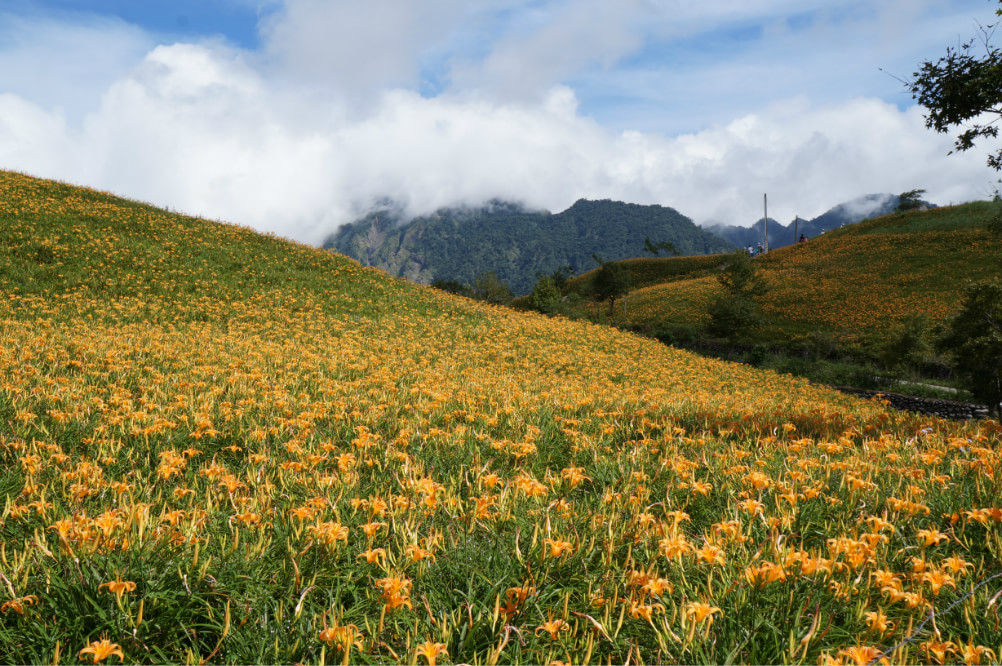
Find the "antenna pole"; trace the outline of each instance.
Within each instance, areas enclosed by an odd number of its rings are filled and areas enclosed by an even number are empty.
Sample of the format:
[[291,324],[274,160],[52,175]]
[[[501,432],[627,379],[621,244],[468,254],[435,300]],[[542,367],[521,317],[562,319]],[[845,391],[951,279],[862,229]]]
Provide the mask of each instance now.
[[767,194],[763,194],[764,212],[764,232],[765,236],[764,241],[764,247],[767,252],[769,245],[768,240],[768,225],[767,202]]

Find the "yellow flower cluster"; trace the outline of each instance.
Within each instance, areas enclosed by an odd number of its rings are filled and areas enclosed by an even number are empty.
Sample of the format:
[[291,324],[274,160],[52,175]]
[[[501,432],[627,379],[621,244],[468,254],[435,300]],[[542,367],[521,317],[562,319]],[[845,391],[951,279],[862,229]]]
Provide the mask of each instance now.
[[[222,225],[172,215],[103,195],[0,172],[0,596],[0,661],[57,660],[60,648],[94,660],[320,662],[335,651],[343,660],[508,662],[724,661],[842,661],[880,656],[935,608],[977,588],[1002,560],[1002,505],[998,493],[1000,427],[994,423],[952,424],[899,414],[779,375],[704,359],[602,327],[515,313],[396,282],[343,258]],[[936,619],[938,635],[924,634],[886,657],[893,663],[943,658],[986,660],[998,653],[986,588],[976,590],[964,607]]]
[[[853,225],[802,244],[776,250],[754,260],[769,290],[760,298],[768,328],[800,336],[806,331],[825,330],[851,341],[880,337],[908,316],[922,315],[935,324],[954,314],[963,297],[965,279],[975,281],[998,276],[1002,243],[983,228],[984,205],[970,204],[963,209],[947,208],[926,212],[928,229],[903,229],[891,218]],[[687,277],[642,280],[617,308],[616,321],[631,325],[662,327],[668,325],[700,326],[707,323],[709,305],[723,291],[712,272],[700,268]],[[692,263],[692,256],[666,259],[646,259],[666,266]],[[963,267],[964,279],[957,278],[958,267]]]

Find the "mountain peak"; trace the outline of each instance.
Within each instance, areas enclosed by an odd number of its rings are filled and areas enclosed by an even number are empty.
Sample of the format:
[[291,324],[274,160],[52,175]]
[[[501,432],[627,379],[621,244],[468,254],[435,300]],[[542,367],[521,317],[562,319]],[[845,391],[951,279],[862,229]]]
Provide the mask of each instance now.
[[[872,217],[877,217],[891,213],[899,205],[899,196],[885,193],[877,193],[864,195],[836,205],[818,217],[811,219],[800,218],[784,224],[770,217],[768,227],[768,246],[773,249],[794,244],[801,234],[809,238],[824,232],[849,224],[853,224]],[[765,228],[761,217],[749,227],[718,225],[707,226],[706,229],[740,247],[757,244],[763,241]]]
[[670,242],[683,254],[705,254],[730,251],[729,243],[699,228],[688,218],[670,208],[632,204],[608,200],[580,199],[562,213],[529,210],[524,204],[501,200],[492,200],[478,207],[442,209],[431,215],[418,217],[394,229],[374,228],[371,220],[363,219],[342,228],[324,245],[391,273],[416,281],[453,280],[471,284],[479,274],[492,271],[517,294],[529,293],[538,274],[550,274],[569,265],[580,271],[595,265],[592,256],[597,254],[611,261],[644,255],[644,241]]

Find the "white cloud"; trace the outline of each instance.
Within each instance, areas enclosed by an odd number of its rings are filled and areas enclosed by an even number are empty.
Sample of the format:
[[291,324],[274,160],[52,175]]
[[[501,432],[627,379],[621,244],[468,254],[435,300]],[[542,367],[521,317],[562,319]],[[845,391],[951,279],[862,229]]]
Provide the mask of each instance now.
[[984,165],[983,151],[949,156],[950,138],[926,131],[920,108],[903,111],[876,99],[858,99],[815,109],[802,101],[783,104],[734,121],[725,127],[679,138],[675,145],[677,163],[687,165],[686,190],[707,195],[702,197],[680,193],[678,200],[690,199],[689,207],[678,206],[698,220],[750,224],[758,217],[762,193],[769,193],[770,216],[785,221],[795,216],[814,217],[837,204],[871,192],[895,193],[925,187],[932,202],[945,203],[981,198],[992,177]]
[[70,23],[39,17],[31,18],[18,16],[0,11],[0,93],[15,94],[47,109],[60,109],[74,119],[79,119],[83,113],[96,107],[104,90],[124,74],[154,46],[153,42],[140,30],[121,21],[87,15],[75,16],[76,22]]
[[266,57],[275,75],[342,95],[376,93],[388,87],[413,87],[419,82],[421,57],[444,41],[467,15],[467,4],[461,0],[437,0],[433,2],[415,2],[411,0],[286,0],[283,7],[265,20],[262,26]]
[[51,113],[19,96],[11,94],[0,94],[0,168],[7,168],[42,174],[54,178],[72,178],[78,171],[79,166],[73,156],[68,156],[61,162],[55,159],[69,142],[69,130],[61,112]]
[[534,12],[535,20],[521,30],[504,34],[493,43],[490,53],[484,59],[457,61],[451,74],[455,89],[472,89],[497,95],[502,99],[522,99],[531,98],[574,75],[583,68],[596,66],[608,70],[623,57],[638,50],[645,42],[643,23],[651,14],[644,0],[574,0],[570,2],[554,3],[554,7]]
[[[762,192],[769,192],[770,215],[781,220],[816,216],[834,205],[866,193],[928,189],[928,199],[943,204],[985,196],[994,177],[983,164],[987,147],[949,157],[951,138],[926,131],[919,108],[901,109],[870,97],[820,103],[807,96],[789,96],[675,137],[652,131],[614,131],[583,113],[575,89],[551,82],[585,63],[612,62],[636,47],[627,18],[608,15],[602,35],[596,27],[552,20],[573,8],[563,4],[539,19],[535,29],[499,39],[487,52],[482,72],[495,72],[480,92],[472,82],[430,99],[395,83],[414,81],[416,59],[467,21],[460,3],[444,2],[422,20],[442,23],[415,36],[397,19],[377,26],[362,26],[360,5],[297,0],[270,24],[270,48],[263,56],[208,43],[152,47],[126,69],[119,63],[112,80],[93,79],[87,93],[99,100],[80,118],[69,117],[29,88],[0,89],[0,166],[88,185],[191,213],[231,221],[315,244],[381,198],[392,196],[417,215],[445,206],[507,197],[557,212],[582,197],[671,205],[698,222],[752,223],[760,214]],[[546,58],[545,44],[556,39],[571,49],[525,86],[538,94],[498,93],[516,82],[517,67]],[[378,62],[342,60],[382,41],[401,48]],[[335,36],[357,39],[323,49],[323,19],[334,21]],[[23,46],[0,48],[0,61],[42,56]],[[319,21],[312,33],[303,26],[303,44],[293,43],[294,25],[307,26],[310,16]],[[408,1],[383,0],[382,8],[418,12]],[[573,49],[590,34],[596,50]],[[516,0],[496,0],[491,9],[522,5]],[[278,75],[288,68],[298,71],[303,80]],[[79,53],[97,47],[85,39]],[[612,5],[592,0],[594,10]],[[324,71],[332,77],[313,86]]]
[[988,3],[969,0],[854,0],[850,2],[764,0],[760,2],[656,2],[657,16],[645,25],[648,36],[645,50],[610,70],[582,70],[572,82],[583,100],[583,109],[611,128],[653,130],[673,135],[725,124],[738,117],[753,113],[778,100],[807,95],[815,104],[840,103],[851,97],[878,97],[906,107],[913,103],[900,78],[908,78],[922,60],[938,58],[949,47],[976,34],[975,18],[993,19]]

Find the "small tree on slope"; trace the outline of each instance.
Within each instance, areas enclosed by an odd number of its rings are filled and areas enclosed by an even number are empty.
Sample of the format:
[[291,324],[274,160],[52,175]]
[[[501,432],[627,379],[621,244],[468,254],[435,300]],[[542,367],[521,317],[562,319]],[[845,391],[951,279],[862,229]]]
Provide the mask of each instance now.
[[1000,404],[1002,400],[1002,283],[997,278],[990,281],[974,284],[968,288],[965,302],[961,311],[950,320],[948,331],[938,342],[938,347],[952,356],[956,372],[966,380],[971,391],[977,399],[987,403],[996,417],[1002,416]]
[[756,298],[767,290],[754,262],[745,251],[738,251],[730,255],[717,276],[717,280],[725,290],[709,307],[710,318],[709,329],[712,334],[727,337],[732,337],[743,331],[754,329],[762,324],[762,316]]
[[595,298],[599,301],[608,300],[610,304],[609,315],[613,316],[615,303],[618,298],[627,294],[632,286],[632,276],[624,266],[617,262],[606,262],[593,254],[593,258],[602,266],[592,279],[592,290]]

